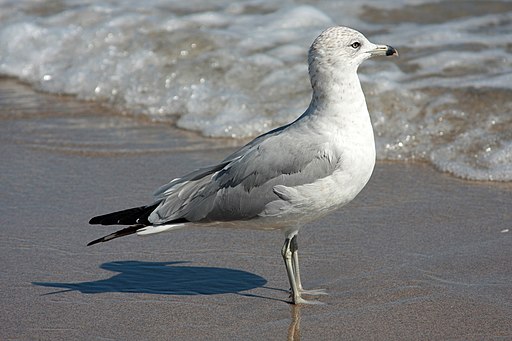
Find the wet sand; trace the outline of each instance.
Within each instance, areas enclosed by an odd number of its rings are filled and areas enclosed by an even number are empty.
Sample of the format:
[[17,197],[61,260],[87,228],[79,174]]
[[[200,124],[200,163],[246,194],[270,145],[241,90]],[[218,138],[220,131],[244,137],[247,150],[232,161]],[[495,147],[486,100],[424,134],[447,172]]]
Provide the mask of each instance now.
[[109,113],[101,107],[68,98],[38,94],[12,80],[0,80],[1,159],[0,170],[2,196],[0,253],[2,261],[0,338],[4,340],[188,340],[197,339],[220,340],[341,340],[345,339],[416,340],[512,340],[512,184],[467,182],[438,172],[424,164],[379,162],[368,186],[355,201],[335,213],[304,228],[299,236],[303,281],[307,288],[326,288],[330,295],[319,298],[323,305],[296,307],[288,304],[287,281],[279,251],[284,237],[277,231],[218,229],[187,229],[145,238],[132,236],[90,247],[84,245],[112,229],[87,225],[90,216],[149,202],[152,190],[184,172],[220,159],[234,147],[226,141],[205,139],[167,127]]

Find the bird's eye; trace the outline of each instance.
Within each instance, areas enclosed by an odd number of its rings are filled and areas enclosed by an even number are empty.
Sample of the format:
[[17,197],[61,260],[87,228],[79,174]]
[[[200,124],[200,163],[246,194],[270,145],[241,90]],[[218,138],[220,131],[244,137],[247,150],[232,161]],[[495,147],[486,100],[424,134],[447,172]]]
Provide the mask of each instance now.
[[361,45],[360,43],[356,41],[357,42],[352,43],[350,46],[355,49],[358,49]]

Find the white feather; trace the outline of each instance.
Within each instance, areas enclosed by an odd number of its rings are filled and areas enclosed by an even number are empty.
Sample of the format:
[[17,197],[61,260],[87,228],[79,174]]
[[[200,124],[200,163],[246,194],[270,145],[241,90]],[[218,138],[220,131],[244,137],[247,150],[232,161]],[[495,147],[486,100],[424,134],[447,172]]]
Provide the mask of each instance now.
[[142,236],[160,233],[162,232],[174,230],[184,227],[185,226],[184,222],[179,224],[159,225],[151,226],[147,226],[138,230],[137,230],[136,234]]

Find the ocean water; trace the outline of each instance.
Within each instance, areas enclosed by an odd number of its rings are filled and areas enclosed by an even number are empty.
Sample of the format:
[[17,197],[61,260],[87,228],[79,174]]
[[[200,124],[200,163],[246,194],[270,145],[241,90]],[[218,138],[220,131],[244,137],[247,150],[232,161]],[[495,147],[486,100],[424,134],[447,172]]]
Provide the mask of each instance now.
[[419,160],[431,163],[441,170],[466,179],[504,181],[512,180],[512,1],[464,1],[446,0],[278,1],[266,0],[232,1],[106,0],[98,1],[50,0],[46,1],[0,0],[0,75],[13,76],[42,91],[75,95],[79,98],[102,103],[128,115],[145,116],[156,122],[173,123],[179,128],[196,131],[208,137],[248,138],[293,120],[304,111],[310,100],[310,88],[307,70],[307,50],[313,39],[326,27],[338,24],[352,27],[362,32],[373,42],[392,45],[400,51],[400,58],[383,58],[367,61],[359,70],[376,134],[378,158],[382,160]]

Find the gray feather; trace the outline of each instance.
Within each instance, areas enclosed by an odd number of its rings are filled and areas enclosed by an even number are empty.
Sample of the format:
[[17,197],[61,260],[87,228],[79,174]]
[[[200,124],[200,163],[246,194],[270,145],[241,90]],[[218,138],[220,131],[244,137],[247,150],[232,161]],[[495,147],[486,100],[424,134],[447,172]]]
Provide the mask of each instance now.
[[263,211],[266,204],[279,198],[274,189],[275,185],[294,186],[305,184],[330,175],[336,167],[339,157],[326,152],[325,144],[321,149],[318,144],[325,139],[317,139],[313,142],[297,144],[295,134],[281,134],[287,127],[282,127],[259,137],[229,156],[219,164],[197,170],[181,178],[174,180],[160,188],[155,194],[157,199],[162,201],[148,219],[154,224],[161,224],[175,219],[184,218],[190,221],[213,220],[232,220],[249,219],[256,216]]

